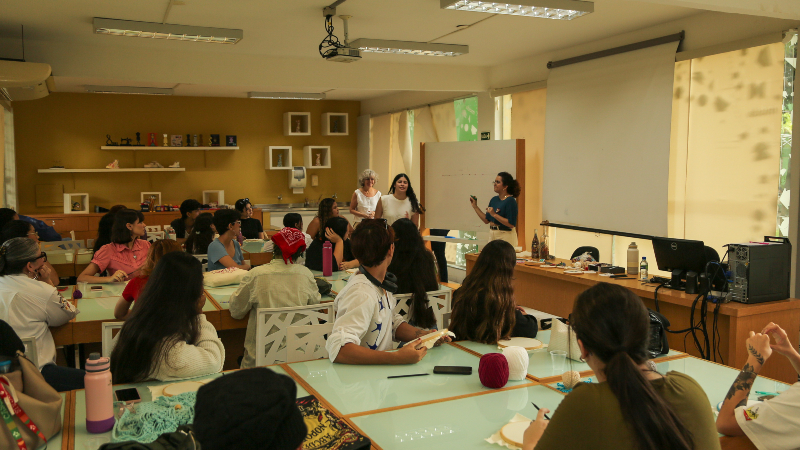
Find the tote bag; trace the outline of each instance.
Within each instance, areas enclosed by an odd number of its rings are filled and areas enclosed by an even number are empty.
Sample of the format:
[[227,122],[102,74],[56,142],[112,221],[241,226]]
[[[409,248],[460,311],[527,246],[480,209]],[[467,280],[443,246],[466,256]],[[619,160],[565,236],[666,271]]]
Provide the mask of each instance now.
[[578,345],[575,333],[571,326],[565,324],[558,319],[554,319],[552,325],[549,346],[548,344],[549,351],[563,351],[567,353],[567,357],[576,361],[582,361],[580,348]]

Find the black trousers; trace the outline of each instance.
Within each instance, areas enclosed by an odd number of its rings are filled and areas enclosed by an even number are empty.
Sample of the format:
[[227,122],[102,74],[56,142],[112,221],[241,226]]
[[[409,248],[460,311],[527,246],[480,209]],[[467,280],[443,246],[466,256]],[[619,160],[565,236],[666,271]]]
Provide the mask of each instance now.
[[[437,262],[439,275],[441,282],[448,282],[448,273],[447,262],[445,254],[446,243],[431,241],[431,246]],[[447,236],[450,230],[440,229],[431,229],[429,233],[433,236]]]

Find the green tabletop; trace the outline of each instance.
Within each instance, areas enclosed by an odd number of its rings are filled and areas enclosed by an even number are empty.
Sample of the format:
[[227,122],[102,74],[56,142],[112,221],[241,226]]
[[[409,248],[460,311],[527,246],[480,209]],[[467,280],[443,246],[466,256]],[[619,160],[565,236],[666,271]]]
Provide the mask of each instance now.
[[[114,315],[114,308],[119,299],[118,297],[84,298],[77,300],[77,304],[79,313],[75,318],[75,322],[104,321],[110,321],[117,320]],[[205,312],[216,311],[216,307],[210,301],[206,300],[203,310]]]
[[[479,358],[455,347],[446,344],[431,349],[420,363],[409,365],[373,365],[361,366],[357,365],[335,364],[327,359],[288,364],[292,369],[343,415],[427,401],[490,390],[482,385],[478,377],[478,368]],[[472,375],[438,375],[433,373],[434,366],[472,366]],[[388,379],[387,376],[414,374],[427,373],[427,376]],[[509,386],[518,385],[531,381],[509,381]]]
[[[82,292],[82,298],[97,298],[112,297],[116,298],[120,297],[127,283],[128,282],[120,282],[116,283],[93,284],[93,283],[88,284],[89,288],[86,292]],[[70,285],[68,289],[60,294],[66,299],[72,299],[72,294],[76,286]],[[98,286],[102,288],[102,290],[96,291],[91,290],[91,286]]]
[[[99,434],[92,434],[87,431],[85,421],[86,414],[85,391],[83,390],[74,391],[75,395],[75,407],[74,450],[95,450],[104,443],[111,442],[111,431]],[[148,402],[153,401],[149,387],[154,386],[163,386],[181,381],[169,381],[165,382],[157,381],[112,386],[114,391],[132,387],[136,387],[143,402]],[[225,375],[225,373],[217,373],[194,378],[196,380],[202,380],[210,378],[214,378]],[[297,398],[303,397],[310,394],[298,385],[297,388]],[[287,374],[284,370],[278,366],[269,366],[268,368],[278,373]],[[57,446],[51,445],[50,448],[60,448],[60,444]]]
[[[62,431],[57,434],[48,440],[46,444],[39,447],[40,450],[43,450],[47,448],[54,449],[60,449],[62,446],[62,438],[65,431],[62,427]],[[60,395],[62,399],[61,414],[61,419],[63,422],[65,417],[66,411],[66,393],[61,391]]]
[[229,310],[229,300],[231,295],[237,290],[239,285],[235,285],[210,288],[205,289],[220,306],[224,310]]
[[375,444],[385,450],[483,449],[490,450],[503,449],[496,444],[490,444],[484,440],[496,433],[518,413],[530,419],[536,418],[537,410],[530,402],[534,402],[540,407],[555,410],[563,399],[563,395],[544,386],[535,386],[524,388],[502,391],[450,401],[437,403],[357,417],[351,419]]
[[258,239],[251,242],[244,242],[241,247],[241,250],[250,253],[262,253],[263,244],[267,241]]

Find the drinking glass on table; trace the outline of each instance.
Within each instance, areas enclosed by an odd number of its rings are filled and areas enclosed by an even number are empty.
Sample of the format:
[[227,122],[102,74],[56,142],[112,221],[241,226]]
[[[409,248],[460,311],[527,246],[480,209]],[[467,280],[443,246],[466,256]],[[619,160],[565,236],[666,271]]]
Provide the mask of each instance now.
[[566,351],[557,350],[555,351],[550,351],[551,358],[553,369],[553,374],[556,375],[564,373],[564,369],[566,358]]

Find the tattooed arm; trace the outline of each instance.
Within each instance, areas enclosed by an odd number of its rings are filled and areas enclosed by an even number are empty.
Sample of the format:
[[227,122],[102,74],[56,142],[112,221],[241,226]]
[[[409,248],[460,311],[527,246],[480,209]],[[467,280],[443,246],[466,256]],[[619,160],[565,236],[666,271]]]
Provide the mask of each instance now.
[[716,423],[718,432],[731,436],[743,435],[744,433],[735,418],[735,408],[746,405],[753,384],[764,363],[772,353],[769,336],[764,334],[757,334],[751,331],[746,343],[748,354],[748,359],[739,375],[735,379],[721,407]]

